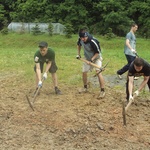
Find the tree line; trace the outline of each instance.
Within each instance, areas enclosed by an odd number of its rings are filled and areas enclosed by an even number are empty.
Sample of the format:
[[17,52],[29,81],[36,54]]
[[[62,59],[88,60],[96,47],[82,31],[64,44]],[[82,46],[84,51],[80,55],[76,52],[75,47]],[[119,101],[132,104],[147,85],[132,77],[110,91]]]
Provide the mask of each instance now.
[[60,23],[64,25],[72,28],[72,33],[77,33],[80,27],[86,27],[91,33],[96,34],[103,35],[108,34],[113,34],[119,36],[125,36],[126,32],[130,29],[130,25],[134,22],[138,24],[139,28],[138,33],[141,37],[150,38],[150,0],[35,0],[0,0],[0,30],[7,26],[10,22],[37,22],[42,23],[40,22],[49,23],[51,22],[56,23]]

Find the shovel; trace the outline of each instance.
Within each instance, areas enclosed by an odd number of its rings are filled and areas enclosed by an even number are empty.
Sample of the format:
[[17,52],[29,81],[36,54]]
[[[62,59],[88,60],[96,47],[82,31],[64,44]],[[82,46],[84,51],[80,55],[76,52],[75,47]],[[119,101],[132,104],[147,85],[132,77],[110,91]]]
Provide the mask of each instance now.
[[[33,105],[36,99],[39,92],[42,87],[38,86],[40,87],[36,88],[36,89],[33,96],[33,100],[31,102],[29,99],[28,95],[26,95],[26,98],[29,104],[29,105],[34,112],[34,108]],[[42,78],[42,83],[44,80],[44,78]]]
[[79,58],[79,60],[80,60],[87,63],[88,64],[96,68],[100,69],[100,70],[96,75],[95,73],[94,78],[96,76],[103,71],[104,71],[109,62],[106,63],[105,66],[101,67],[91,62],[89,64],[89,61],[82,58]]
[[132,103],[133,101],[134,103],[134,99],[136,96],[135,94],[133,97],[133,99],[132,101],[131,99],[127,105],[126,107],[125,105],[125,101],[123,99],[122,104],[122,111],[123,119],[123,123],[126,127],[126,113],[129,107]]

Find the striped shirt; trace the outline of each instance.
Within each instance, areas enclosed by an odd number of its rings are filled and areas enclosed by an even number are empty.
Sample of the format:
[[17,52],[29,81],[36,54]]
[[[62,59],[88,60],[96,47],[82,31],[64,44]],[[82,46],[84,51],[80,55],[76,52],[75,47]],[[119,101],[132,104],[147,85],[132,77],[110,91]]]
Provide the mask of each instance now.
[[99,53],[99,54],[96,59],[100,58],[101,56],[101,50],[99,42],[96,38],[92,37],[88,37],[87,41],[85,42],[83,42],[79,37],[77,44],[78,46],[82,46],[84,50],[84,55],[86,59],[90,61],[91,59],[95,54],[95,53]]

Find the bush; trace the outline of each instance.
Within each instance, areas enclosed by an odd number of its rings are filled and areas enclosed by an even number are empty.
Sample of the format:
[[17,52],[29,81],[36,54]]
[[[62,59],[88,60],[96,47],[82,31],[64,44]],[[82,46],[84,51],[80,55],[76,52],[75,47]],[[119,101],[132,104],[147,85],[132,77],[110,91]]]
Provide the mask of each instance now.
[[41,32],[38,24],[36,23],[35,27],[32,28],[32,31],[33,35],[39,35],[43,33]]
[[112,31],[112,28],[108,28],[108,32],[105,34],[105,38],[109,40],[115,37],[115,35]]
[[65,25],[65,30],[64,30],[66,34],[67,39],[68,38],[72,38],[73,30],[74,32],[72,25],[68,23],[68,24]]
[[52,36],[53,32],[53,26],[51,22],[50,22],[48,26],[48,29],[47,29],[50,36]]
[[2,29],[1,32],[3,35],[7,35],[8,33],[8,29],[6,27]]

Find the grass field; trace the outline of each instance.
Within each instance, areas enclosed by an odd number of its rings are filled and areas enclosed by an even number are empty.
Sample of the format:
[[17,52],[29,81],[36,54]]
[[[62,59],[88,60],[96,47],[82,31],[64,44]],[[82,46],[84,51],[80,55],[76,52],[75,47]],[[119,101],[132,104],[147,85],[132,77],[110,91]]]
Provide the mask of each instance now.
[[[21,73],[27,81],[32,79],[34,74],[33,70],[34,62],[33,57],[35,52],[38,48],[38,43],[41,41],[47,41],[50,47],[55,51],[56,55],[56,61],[59,68],[58,72],[60,81],[69,84],[75,84],[81,81],[81,70],[82,62],[76,59],[77,50],[76,45],[77,40],[79,35],[74,35],[70,40],[63,35],[53,35],[52,37],[45,35],[34,36],[30,34],[20,34],[12,33],[7,35],[0,35],[0,47],[1,45],[0,54],[0,66],[1,74],[6,75],[4,74],[11,73]],[[121,68],[126,63],[126,59],[123,53],[124,42],[125,38],[122,37],[109,40],[99,36],[94,36],[99,39],[101,45],[103,60],[103,64],[107,63],[109,60],[109,64],[106,69],[104,74],[115,74],[117,70]],[[145,59],[150,62],[150,53],[149,49],[150,45],[150,40],[140,39],[139,40],[137,36],[137,49],[139,56]],[[83,50],[82,55],[83,57]]]

